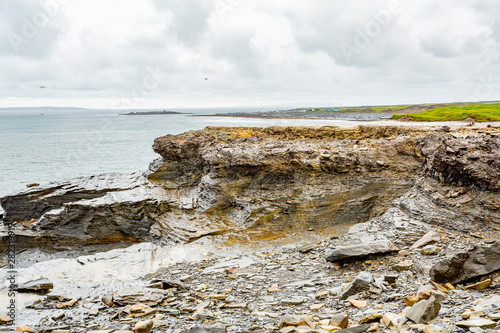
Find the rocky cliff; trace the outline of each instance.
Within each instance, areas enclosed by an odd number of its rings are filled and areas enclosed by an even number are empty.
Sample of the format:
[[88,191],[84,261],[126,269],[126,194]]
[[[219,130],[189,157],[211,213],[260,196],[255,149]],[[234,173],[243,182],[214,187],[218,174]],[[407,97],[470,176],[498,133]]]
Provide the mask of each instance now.
[[223,242],[266,239],[311,231],[333,235],[339,227],[369,221],[395,209],[407,218],[464,231],[497,228],[500,220],[500,141],[498,128],[449,130],[378,126],[360,126],[346,129],[331,127],[312,128],[306,127],[229,128],[211,127],[178,135],[168,135],[155,140],[153,148],[164,159],[152,172],[129,175],[105,175],[82,178],[30,188],[23,192],[2,198],[1,203],[5,211],[4,222],[14,222],[25,245],[43,247],[90,244],[103,242],[155,240],[165,242],[188,242],[207,235],[215,235]]

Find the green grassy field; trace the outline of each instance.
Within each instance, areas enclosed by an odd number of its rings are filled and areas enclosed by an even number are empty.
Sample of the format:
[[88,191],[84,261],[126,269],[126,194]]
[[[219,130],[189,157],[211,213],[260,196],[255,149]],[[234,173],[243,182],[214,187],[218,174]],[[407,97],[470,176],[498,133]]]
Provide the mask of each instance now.
[[416,121],[456,121],[468,119],[474,120],[479,122],[494,121],[500,121],[500,103],[491,104],[479,103],[469,103],[462,106],[449,106],[436,108],[422,113],[396,114],[390,119],[400,119],[404,117],[404,119]]

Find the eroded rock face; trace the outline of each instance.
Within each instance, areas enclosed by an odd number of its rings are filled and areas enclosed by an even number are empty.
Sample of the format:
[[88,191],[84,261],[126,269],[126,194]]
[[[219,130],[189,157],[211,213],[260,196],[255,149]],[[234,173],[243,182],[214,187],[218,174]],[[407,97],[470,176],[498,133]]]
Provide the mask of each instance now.
[[455,184],[461,186],[470,186],[472,185],[495,191],[500,190],[500,137],[498,133],[478,133],[469,135],[465,138],[458,138],[451,134],[439,134],[427,136],[421,140],[422,144],[422,154],[425,160],[424,165],[426,171],[444,182]]
[[[438,131],[398,127],[359,127],[347,129],[328,127],[209,128],[177,135],[168,135],[155,140],[154,149],[163,158],[152,164],[149,176],[139,173],[126,175],[114,174],[86,177],[29,188],[25,191],[1,199],[5,222],[17,222],[17,239],[26,246],[81,245],[105,242],[155,240],[174,242],[189,242],[205,236],[227,234],[227,239],[275,236],[315,229],[327,234],[340,225],[351,225],[372,220],[377,224],[398,225],[399,214],[407,220],[443,226],[462,231],[480,230],[481,226],[500,221],[500,201],[498,197],[498,137],[493,129],[490,133],[443,133]],[[388,240],[370,236],[349,246]],[[393,240],[398,244],[418,240],[411,237]],[[392,229],[383,229],[383,234],[388,235]]]

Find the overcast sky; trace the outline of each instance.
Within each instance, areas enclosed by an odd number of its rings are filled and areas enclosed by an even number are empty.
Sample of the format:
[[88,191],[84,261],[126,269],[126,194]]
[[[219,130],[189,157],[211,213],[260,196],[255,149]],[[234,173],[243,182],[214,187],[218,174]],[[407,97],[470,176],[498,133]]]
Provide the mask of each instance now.
[[395,104],[500,99],[500,1],[493,0],[205,0],[0,0],[0,107],[49,105],[102,108],[151,108],[256,105],[322,106]]

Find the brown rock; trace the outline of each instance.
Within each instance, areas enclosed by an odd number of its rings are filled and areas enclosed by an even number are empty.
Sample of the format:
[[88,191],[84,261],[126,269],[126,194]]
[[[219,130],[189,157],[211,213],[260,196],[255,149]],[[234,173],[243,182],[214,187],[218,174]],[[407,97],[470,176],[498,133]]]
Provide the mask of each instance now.
[[16,327],[15,331],[18,332],[36,333],[38,333],[38,331],[28,326],[23,324]]
[[59,309],[63,309],[67,308],[72,307],[77,303],[79,299],[78,298],[74,298],[69,301],[61,304],[58,304],[56,307]]
[[368,302],[363,300],[360,300],[352,299],[348,302],[353,306],[359,309],[359,308],[363,308],[367,306]]
[[376,312],[364,316],[361,320],[360,322],[361,324],[368,323],[376,322],[380,320],[383,316],[383,314],[381,313],[376,313]]
[[144,320],[146,321],[141,321],[136,323],[134,327],[134,331],[138,333],[149,333],[152,329],[154,324],[153,320]]

